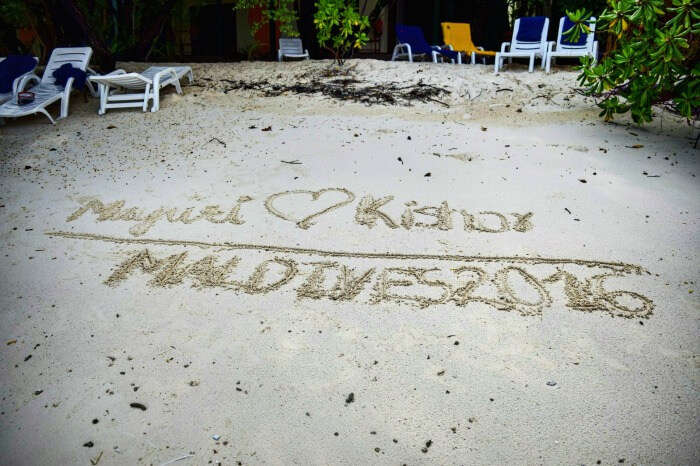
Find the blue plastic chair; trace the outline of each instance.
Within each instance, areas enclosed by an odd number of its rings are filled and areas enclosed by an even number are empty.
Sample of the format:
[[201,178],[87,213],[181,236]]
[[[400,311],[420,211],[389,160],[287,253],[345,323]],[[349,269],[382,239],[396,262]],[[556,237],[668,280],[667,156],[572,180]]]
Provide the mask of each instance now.
[[397,25],[396,28],[397,39],[398,43],[394,48],[391,61],[395,61],[399,58],[403,57],[407,57],[409,62],[413,62],[414,55],[427,55],[431,56],[434,63],[438,63],[437,56],[445,57],[451,60],[451,62],[461,64],[461,54],[448,47],[432,46],[428,44],[420,27],[404,25]]
[[587,34],[581,34],[577,42],[571,41],[563,34],[573,27],[574,23],[565,15],[560,20],[557,38],[557,42],[549,42],[546,57],[546,72],[549,73],[551,68],[551,64],[555,61],[556,57],[572,57],[591,56],[594,63],[597,61],[598,49],[598,42],[595,38],[596,17],[589,18],[588,26],[591,32]]
[[525,17],[516,19],[514,26],[512,41],[502,43],[501,51],[496,54],[495,65],[496,74],[502,66],[504,58],[508,58],[510,63],[513,57],[529,58],[529,72],[533,72],[534,68],[535,59],[539,57],[543,68],[545,67],[545,63],[547,51],[547,36],[549,25],[549,18],[538,16],[540,17]]

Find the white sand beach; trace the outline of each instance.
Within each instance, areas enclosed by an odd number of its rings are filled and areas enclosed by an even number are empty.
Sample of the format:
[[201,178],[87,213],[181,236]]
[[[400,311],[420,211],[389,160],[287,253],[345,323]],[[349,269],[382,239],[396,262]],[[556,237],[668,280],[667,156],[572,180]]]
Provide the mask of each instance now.
[[[167,91],[156,114],[128,108],[97,116],[98,101],[74,94],[69,117],[52,126],[44,116],[7,121],[0,129],[0,432],[0,464],[20,465],[387,464],[700,464],[698,231],[700,195],[697,130],[659,110],[654,123],[640,128],[623,117],[611,124],[601,120],[593,100],[575,92],[577,72],[561,67],[550,75],[515,65],[495,75],[491,66],[349,60],[341,77],[326,74],[331,62],[193,64],[194,85],[184,85],[184,96]],[[451,91],[424,103],[374,105],[290,92],[275,96],[230,87],[237,81],[289,84],[358,79],[349,86],[428,84]],[[127,70],[143,70],[146,63],[123,63]]]

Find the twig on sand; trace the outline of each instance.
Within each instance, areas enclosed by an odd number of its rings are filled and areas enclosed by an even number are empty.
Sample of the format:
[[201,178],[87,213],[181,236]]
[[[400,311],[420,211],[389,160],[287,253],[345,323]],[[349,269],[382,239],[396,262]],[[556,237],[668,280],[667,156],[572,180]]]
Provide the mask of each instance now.
[[481,88],[479,88],[479,93],[476,95],[472,97],[471,93],[468,89],[467,92],[469,95],[469,100],[471,101],[476,99],[482,95],[483,91],[483,89]]
[[207,143],[207,144],[213,142],[217,142],[225,147],[227,147],[226,143],[221,140],[220,139],[216,137],[212,137]]
[[189,454],[187,455],[186,455],[173,459],[161,464],[160,466],[164,466],[192,457],[195,455]]
[[282,164],[283,163],[294,165],[302,164],[303,163],[298,160],[290,160],[292,161],[281,160]]
[[103,455],[103,451],[99,451],[101,452],[94,458],[90,458],[90,463],[94,466],[95,466],[100,462],[101,458]]

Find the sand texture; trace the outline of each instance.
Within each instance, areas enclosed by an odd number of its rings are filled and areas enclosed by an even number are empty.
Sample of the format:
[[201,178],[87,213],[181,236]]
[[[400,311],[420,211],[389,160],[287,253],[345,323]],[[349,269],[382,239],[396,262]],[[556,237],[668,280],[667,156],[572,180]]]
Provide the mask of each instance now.
[[[116,110],[97,116],[98,101],[73,95],[70,117],[53,126],[43,117],[8,121],[0,129],[0,464],[25,465],[387,464],[700,464],[698,229],[700,214],[696,129],[659,110],[655,123],[641,128],[623,118],[612,124],[600,120],[593,100],[576,93],[576,72],[559,67],[549,75],[516,65],[494,76],[492,67],[351,60],[340,74],[328,62],[192,64],[196,81],[180,96],[169,90],[162,95],[160,111]],[[142,70],[147,64],[123,63],[127,70]]]

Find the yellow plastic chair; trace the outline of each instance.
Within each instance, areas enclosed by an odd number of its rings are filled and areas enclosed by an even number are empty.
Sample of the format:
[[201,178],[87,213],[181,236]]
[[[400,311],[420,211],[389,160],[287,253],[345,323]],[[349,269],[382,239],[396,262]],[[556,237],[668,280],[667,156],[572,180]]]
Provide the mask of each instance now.
[[475,64],[477,55],[482,56],[484,64],[486,55],[495,57],[496,51],[486,51],[483,47],[475,46],[472,40],[470,24],[464,23],[443,22],[441,24],[443,33],[444,43],[452,46],[455,51],[461,52],[471,56],[471,64]]

